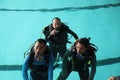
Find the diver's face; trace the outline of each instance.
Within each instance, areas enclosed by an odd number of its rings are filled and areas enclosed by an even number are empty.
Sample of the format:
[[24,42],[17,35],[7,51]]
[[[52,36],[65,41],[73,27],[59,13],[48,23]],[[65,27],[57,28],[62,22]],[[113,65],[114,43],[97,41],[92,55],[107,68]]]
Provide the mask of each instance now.
[[57,19],[54,19],[52,23],[53,28],[56,29],[60,27],[61,26],[61,22]]
[[36,42],[34,46],[35,55],[36,54],[42,54],[46,49],[46,47],[44,43],[42,43]]
[[83,45],[78,42],[77,44],[76,42],[76,46],[77,54],[84,54],[87,50],[87,48]]

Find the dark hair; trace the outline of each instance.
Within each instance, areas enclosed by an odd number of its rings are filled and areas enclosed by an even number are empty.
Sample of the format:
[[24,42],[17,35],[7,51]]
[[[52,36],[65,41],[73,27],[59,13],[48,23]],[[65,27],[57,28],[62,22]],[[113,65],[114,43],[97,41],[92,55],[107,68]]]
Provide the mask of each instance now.
[[55,19],[59,20],[61,23],[61,19],[59,17],[55,17],[51,20],[53,21]]
[[37,39],[36,42],[43,43],[46,45],[46,41],[43,39]]
[[90,44],[90,42],[89,44],[90,38],[89,38],[83,37],[85,38],[80,38],[78,42],[83,45],[87,48]]

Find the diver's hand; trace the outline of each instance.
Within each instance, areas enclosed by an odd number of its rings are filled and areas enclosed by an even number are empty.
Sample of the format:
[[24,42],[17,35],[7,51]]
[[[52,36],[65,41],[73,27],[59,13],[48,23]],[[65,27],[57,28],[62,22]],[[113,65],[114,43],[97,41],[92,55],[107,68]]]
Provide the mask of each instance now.
[[111,77],[107,80],[115,80],[115,77]]
[[56,30],[55,29],[51,31],[50,35],[55,35],[56,34]]

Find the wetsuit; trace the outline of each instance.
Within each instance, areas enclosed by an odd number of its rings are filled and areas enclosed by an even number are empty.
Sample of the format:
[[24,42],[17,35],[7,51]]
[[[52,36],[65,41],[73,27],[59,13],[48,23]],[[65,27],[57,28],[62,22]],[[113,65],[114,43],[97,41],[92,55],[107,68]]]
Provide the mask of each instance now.
[[24,63],[22,67],[22,72],[23,80],[53,80],[53,68],[54,58],[52,54],[51,53],[45,51],[46,53],[50,53],[49,54],[46,55],[44,52],[42,55],[39,55],[43,58],[42,59],[41,61],[38,61],[34,59],[34,54],[35,56],[34,52],[31,51],[30,53],[26,58]]
[[59,27],[56,31],[57,33],[53,36],[54,35],[50,35],[50,32],[55,29],[53,27],[51,23],[49,26],[48,26],[44,28],[43,32],[45,36],[46,41],[49,42],[50,48],[50,49],[52,52],[56,60],[58,51],[61,58],[63,58],[63,56],[67,50],[66,45],[68,41],[68,33],[72,35],[75,39],[78,39],[78,37],[76,33],[75,33],[70,29],[68,28],[70,27],[66,26],[63,22],[60,27],[60,29]]
[[[74,48],[74,46],[69,50],[67,51],[63,58],[63,62],[62,71],[60,73],[59,78],[58,76],[57,80],[66,80],[69,75],[72,71],[77,71],[79,75],[80,79],[81,80],[93,80],[96,72],[96,57],[94,52],[94,48],[93,50],[89,49],[88,50],[85,54],[81,55],[82,54],[77,54]],[[91,68],[90,74],[89,71],[89,65]]]

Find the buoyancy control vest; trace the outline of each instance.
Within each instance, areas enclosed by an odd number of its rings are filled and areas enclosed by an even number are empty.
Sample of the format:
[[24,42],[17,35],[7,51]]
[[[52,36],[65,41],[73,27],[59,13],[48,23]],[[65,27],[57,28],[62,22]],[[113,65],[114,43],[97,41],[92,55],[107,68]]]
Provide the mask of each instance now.
[[30,54],[29,66],[31,70],[43,72],[48,70],[48,66],[49,62],[50,52],[48,48],[47,49],[44,53],[45,54],[45,58],[44,58],[46,62],[46,64],[44,65],[34,65],[32,64],[34,59],[35,51],[34,53],[33,46],[30,51],[30,52],[29,56]]
[[67,43],[68,39],[68,36],[67,31],[69,27],[67,26],[63,23],[62,23],[60,27],[61,28],[56,29],[56,34],[52,36],[51,36],[47,34],[51,34],[50,33],[54,28],[52,26],[52,24],[51,24],[45,28],[46,29],[42,32],[46,35],[46,40],[48,41],[53,45],[61,45]]
[[89,47],[86,53],[82,55],[79,55],[79,59],[77,53],[75,49],[75,47],[74,45],[71,49],[72,53],[72,70],[77,71],[81,70],[85,70],[91,65],[91,61],[93,57],[94,55],[95,57],[96,48],[92,47],[94,46],[89,46]]

